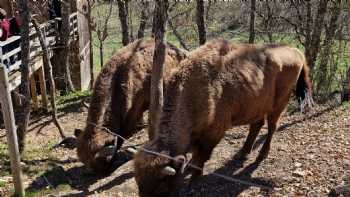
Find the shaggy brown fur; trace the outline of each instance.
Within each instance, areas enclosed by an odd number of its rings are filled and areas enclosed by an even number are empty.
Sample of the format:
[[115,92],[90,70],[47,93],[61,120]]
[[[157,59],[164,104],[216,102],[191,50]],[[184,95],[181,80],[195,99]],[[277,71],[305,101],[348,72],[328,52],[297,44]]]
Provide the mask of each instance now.
[[[155,139],[146,143],[143,148],[172,156],[180,156],[192,151],[192,164],[203,168],[205,162],[210,158],[213,149],[219,142],[224,135],[225,131],[233,126],[250,124],[250,131],[241,153],[242,157],[246,156],[251,150],[259,131],[267,118],[268,126],[268,135],[257,159],[261,160],[267,157],[273,133],[276,129],[278,120],[288,101],[293,88],[297,81],[302,70],[304,74],[301,76],[305,82],[302,87],[307,93],[311,91],[306,62],[303,54],[297,49],[285,46],[266,45],[262,46],[241,44],[231,44],[223,40],[214,40],[190,53],[189,57],[183,61],[180,71],[172,77],[170,84],[165,95],[164,111],[158,135]],[[168,159],[140,151],[135,155],[135,176],[139,189],[140,196],[163,196],[176,195],[177,186],[182,180],[178,165]],[[166,166],[173,167],[178,173],[174,176],[168,176],[161,172]],[[195,171],[192,175],[193,180],[203,172]]]
[[[112,162],[110,157],[102,156],[98,156],[97,153],[107,146],[115,144],[115,137],[97,126],[104,126],[122,136],[128,138],[136,132],[136,126],[142,118],[144,111],[148,109],[150,96],[150,76],[153,60],[154,40],[137,40],[115,53],[99,74],[95,82],[89,108],[86,127],[84,131],[80,133],[77,143],[77,151],[79,159],[89,168],[97,172],[105,172],[109,169]],[[168,44],[166,49],[165,72],[165,82],[178,67],[181,60],[185,58],[185,54],[172,45]],[[117,150],[121,147],[123,140],[117,139]]]

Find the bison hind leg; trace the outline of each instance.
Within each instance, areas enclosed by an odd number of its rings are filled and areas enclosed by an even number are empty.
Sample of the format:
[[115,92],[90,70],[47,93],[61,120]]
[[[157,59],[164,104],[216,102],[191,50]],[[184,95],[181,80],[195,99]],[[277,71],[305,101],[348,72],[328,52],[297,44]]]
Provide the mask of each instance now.
[[259,133],[259,132],[264,124],[264,119],[263,119],[251,124],[250,125],[249,133],[243,146],[240,150],[238,154],[238,159],[245,161],[247,157],[247,156],[252,150],[256,139]]
[[277,112],[279,113],[273,113],[268,115],[267,120],[268,118],[268,132],[267,137],[264,143],[256,160],[258,161],[262,161],[267,158],[268,154],[270,150],[271,143],[274,132],[276,131],[279,118],[280,118],[281,112]]

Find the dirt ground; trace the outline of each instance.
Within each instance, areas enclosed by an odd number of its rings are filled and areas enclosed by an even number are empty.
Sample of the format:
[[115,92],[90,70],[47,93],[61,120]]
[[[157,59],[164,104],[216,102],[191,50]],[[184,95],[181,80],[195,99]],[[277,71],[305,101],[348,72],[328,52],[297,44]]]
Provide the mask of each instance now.
[[[212,197],[245,196],[326,196],[336,185],[350,184],[350,104],[345,106],[329,107],[318,107],[306,115],[298,113],[286,113],[281,120],[280,127],[273,137],[272,146],[268,159],[260,163],[254,161],[265,138],[266,132],[266,125],[257,140],[254,151],[244,163],[235,160],[235,155],[243,143],[248,132],[246,126],[234,128],[227,133],[215,150],[210,161],[205,165],[205,175],[196,183],[190,187],[184,187],[181,192],[183,196],[208,196]],[[33,118],[30,128],[30,132],[27,137],[27,147],[23,159],[23,166],[27,196],[111,196],[130,197],[137,196],[137,189],[133,176],[133,170],[132,160],[126,163],[107,176],[102,177],[89,174],[77,159],[75,150],[61,147],[54,149],[50,148],[59,141],[58,131],[52,124],[48,124],[49,118],[37,115]],[[60,112],[60,121],[65,130],[72,136],[74,128],[83,128],[87,111],[78,106]],[[9,165],[8,158],[4,154],[0,168],[0,196],[8,196],[12,191],[12,180],[9,173]],[[272,187],[275,189],[270,191],[231,182],[214,175],[213,172]],[[144,129],[132,138],[126,145],[141,143],[147,139]],[[0,143],[4,150],[6,140],[4,128],[0,132]]]

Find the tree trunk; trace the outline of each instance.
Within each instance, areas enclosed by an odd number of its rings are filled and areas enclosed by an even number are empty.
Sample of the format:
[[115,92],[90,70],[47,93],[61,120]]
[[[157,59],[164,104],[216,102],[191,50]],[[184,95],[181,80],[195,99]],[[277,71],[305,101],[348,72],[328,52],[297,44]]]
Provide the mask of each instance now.
[[266,5],[267,12],[267,16],[265,29],[267,32],[268,37],[269,41],[269,43],[273,43],[273,30],[271,28],[273,17],[273,15],[269,1],[265,1]]
[[199,40],[199,44],[201,45],[205,44],[206,40],[206,31],[204,17],[204,1],[202,0],[196,0],[196,20],[198,31]]
[[254,43],[255,39],[255,18],[256,4],[256,0],[251,0],[250,3],[251,1],[250,17],[249,39],[249,43]]
[[324,23],[324,19],[327,12],[327,10],[328,0],[320,0],[319,2],[318,9],[316,17],[314,21],[313,28],[309,44],[311,45],[305,46],[306,56],[307,62],[310,69],[313,69],[315,65],[316,59],[320,50],[320,48],[321,34],[323,29]]
[[151,140],[158,132],[158,127],[162,111],[163,105],[163,74],[165,58],[165,52],[166,46],[164,37],[166,28],[166,23],[168,15],[167,12],[169,4],[167,0],[158,0],[156,2],[154,14],[154,24],[155,24],[154,28],[155,46],[154,52],[152,72],[151,79],[151,101],[150,105],[149,132],[149,136]]
[[100,55],[100,65],[102,69],[103,67],[103,41],[100,41],[99,53]]
[[25,138],[29,122],[30,114],[30,94],[29,83],[30,77],[29,73],[30,73],[29,69],[30,47],[29,30],[30,16],[29,11],[28,4],[27,0],[19,0],[20,15],[22,20],[21,33],[21,57],[22,63],[20,68],[21,72],[21,79],[20,92],[22,100],[22,106],[18,118],[18,126],[17,133],[18,135],[19,149],[21,153],[24,149],[25,143]]
[[327,90],[330,84],[330,81],[329,81],[327,76],[330,74],[330,70],[328,66],[330,56],[332,51],[332,47],[333,41],[336,31],[338,27],[338,23],[337,23],[340,13],[340,3],[335,2],[333,2],[333,6],[334,5],[331,9],[331,18],[329,22],[329,24],[326,29],[326,33],[325,38],[323,42],[323,48],[320,62],[319,71],[320,75],[319,76],[319,82],[317,86],[317,91],[323,90]]
[[94,79],[94,72],[93,55],[93,49],[92,40],[92,36],[93,26],[92,28],[93,23],[91,15],[91,10],[92,6],[90,0],[87,0],[88,5],[87,7],[87,11],[86,15],[88,22],[89,40],[90,40],[89,45],[90,55],[89,53],[90,63],[90,79],[91,77],[90,84],[90,89],[93,89]]
[[350,101],[350,68],[349,68],[346,75],[345,81],[343,83],[343,87],[342,102],[345,102]]
[[133,25],[132,12],[132,8],[131,8],[132,6],[129,7],[128,3],[127,5],[126,3],[127,8],[126,6],[126,10],[128,10],[128,23],[129,23],[128,25],[130,29],[130,41],[131,43],[134,39],[133,30]]
[[42,47],[43,55],[43,60],[44,68],[46,72],[44,73],[48,73],[49,82],[50,88],[50,99],[52,110],[52,120],[58,129],[60,134],[61,138],[65,140],[66,136],[63,129],[59,123],[58,121],[57,114],[56,100],[55,89],[55,84],[53,75],[52,70],[52,66],[50,60],[48,49],[45,42],[46,38],[44,33],[40,30],[38,23],[33,19],[32,21],[33,25],[37,32],[41,47]]
[[122,42],[125,47],[129,42],[129,37],[128,20],[128,12],[127,8],[128,0],[117,0],[118,7],[119,13],[119,18],[121,26],[122,32]]
[[61,32],[62,44],[64,49],[63,54],[65,70],[65,77],[67,90],[68,92],[76,90],[74,88],[74,86],[71,77],[69,56],[70,52],[70,21],[69,19],[71,11],[71,5],[69,1],[64,0],[63,2],[62,0],[62,21]]
[[144,33],[147,21],[147,11],[149,4],[150,3],[146,0],[147,1],[141,1],[141,5],[142,5],[141,11],[140,22],[138,32],[138,37],[139,39],[144,37]]

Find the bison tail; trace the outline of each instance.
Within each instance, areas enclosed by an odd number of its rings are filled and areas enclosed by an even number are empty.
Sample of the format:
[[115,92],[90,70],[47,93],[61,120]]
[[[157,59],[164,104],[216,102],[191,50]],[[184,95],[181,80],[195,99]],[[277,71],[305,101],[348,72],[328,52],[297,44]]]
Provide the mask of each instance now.
[[309,109],[313,107],[314,106],[314,102],[312,98],[312,83],[309,74],[309,68],[307,64],[305,62],[299,76],[299,77],[297,81],[296,91],[296,95],[298,102],[300,106],[301,111],[303,112],[307,109]]

